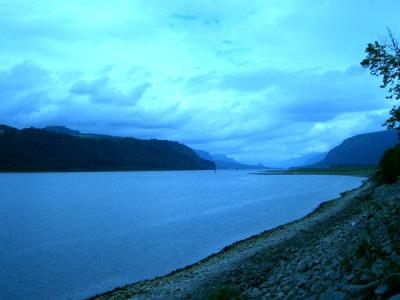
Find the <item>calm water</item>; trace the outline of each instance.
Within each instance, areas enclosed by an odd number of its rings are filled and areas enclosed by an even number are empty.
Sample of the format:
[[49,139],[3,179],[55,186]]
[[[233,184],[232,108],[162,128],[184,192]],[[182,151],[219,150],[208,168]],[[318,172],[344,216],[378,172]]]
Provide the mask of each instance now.
[[363,178],[335,176],[267,176],[251,175],[246,171],[191,171],[185,172],[144,172],[0,174],[0,299],[79,299],[139,280],[163,274],[201,259],[235,241],[303,216],[315,208],[320,202],[337,197],[340,192],[359,186]]

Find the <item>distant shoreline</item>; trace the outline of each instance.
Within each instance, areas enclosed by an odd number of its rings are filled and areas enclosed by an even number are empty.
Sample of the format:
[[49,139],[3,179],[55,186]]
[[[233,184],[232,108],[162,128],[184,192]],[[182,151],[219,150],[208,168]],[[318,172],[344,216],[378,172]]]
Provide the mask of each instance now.
[[324,222],[347,207],[355,198],[366,191],[374,187],[375,183],[371,180],[367,180],[358,188],[341,193],[340,197],[335,199],[323,202],[315,209],[304,217],[239,241],[225,247],[220,251],[209,256],[196,263],[174,271],[166,275],[148,280],[141,281],[121,287],[99,295],[94,296],[89,299],[116,299],[120,297],[123,299],[127,298],[140,299],[184,299],[197,298],[202,293],[201,297],[205,298],[210,291],[213,279],[218,277],[222,274],[254,256],[261,251],[271,251],[282,243],[288,241],[298,234],[300,234],[316,224]]
[[257,175],[337,175],[350,176],[365,177],[367,178],[373,176],[377,171],[377,167],[370,166],[360,167],[354,166],[356,167],[344,167],[322,168],[300,168],[272,170],[264,170],[259,172],[251,173]]

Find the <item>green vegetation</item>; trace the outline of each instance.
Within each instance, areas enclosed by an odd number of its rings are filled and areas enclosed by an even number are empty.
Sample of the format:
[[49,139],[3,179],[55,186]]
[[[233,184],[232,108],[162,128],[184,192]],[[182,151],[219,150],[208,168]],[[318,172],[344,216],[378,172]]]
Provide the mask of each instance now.
[[199,158],[192,149],[182,144],[176,142],[159,140],[144,140],[129,138],[94,136],[87,136],[73,135],[32,128],[19,130],[8,126],[0,126],[3,132],[0,136],[0,171],[96,171],[161,170],[192,170],[215,169],[215,163]]
[[[389,88],[388,91],[387,99],[391,99],[400,100],[400,48],[398,42],[394,37],[390,30],[388,30],[388,40],[382,43],[376,41],[367,45],[366,51],[367,56],[361,63],[362,67],[369,69],[372,75],[382,77],[382,88]],[[383,156],[380,163],[380,174],[384,182],[390,183],[394,183],[400,174],[400,150],[399,145],[386,151]],[[399,130],[400,118],[400,107],[394,105],[390,112],[391,116],[384,124],[389,129],[395,129]]]
[[380,169],[379,173],[384,181],[385,182],[389,183],[393,183],[397,180],[400,175],[400,145],[397,146],[386,151],[383,156],[380,163]]
[[264,171],[256,174],[265,175],[343,175],[354,176],[369,177],[374,175],[376,171],[376,167],[362,166],[352,166],[346,167],[341,167],[323,168],[300,168],[284,170],[274,170]]
[[218,287],[209,295],[208,299],[211,300],[237,300],[242,299],[240,290],[237,286],[227,285],[223,285]]
[[[388,30],[388,36],[387,41],[381,43],[377,41],[373,43],[369,43],[366,49],[367,56],[361,63],[362,67],[369,69],[372,75],[382,77],[382,88],[389,88],[389,93],[386,98],[398,100],[400,99],[400,48],[398,42],[394,37],[390,30]],[[400,121],[400,107],[394,105],[390,113],[391,117],[383,124],[390,128],[394,128],[399,129],[398,125]]]

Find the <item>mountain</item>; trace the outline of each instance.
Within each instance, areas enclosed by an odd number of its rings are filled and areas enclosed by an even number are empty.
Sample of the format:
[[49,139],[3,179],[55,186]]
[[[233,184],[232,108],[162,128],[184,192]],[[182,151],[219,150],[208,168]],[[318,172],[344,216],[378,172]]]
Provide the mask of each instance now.
[[214,159],[208,152],[201,150],[194,150],[198,156],[206,160],[210,161],[214,161]]
[[219,169],[263,169],[266,167],[261,164],[255,165],[251,165],[243,164],[234,160],[234,159],[229,157],[224,154],[211,154],[205,151],[201,150],[195,150],[195,151],[201,158],[215,162],[216,168]]
[[292,158],[287,160],[281,161],[276,162],[273,166],[283,168],[290,168],[301,167],[311,165],[321,161],[326,156],[327,152],[314,152],[316,153],[311,153],[303,155],[299,157]]
[[62,126],[49,126],[42,129],[57,133],[61,133],[71,135],[80,135],[81,133],[79,131],[70,129],[66,127]]
[[339,145],[330,150],[327,154],[326,157],[316,164],[311,165],[312,167],[323,168],[339,166],[377,166],[384,152],[388,149],[399,143],[398,133],[392,129],[387,131],[384,131],[362,134],[351,137],[345,140]]
[[53,127],[45,129],[28,128],[20,130],[2,125],[0,129],[0,171],[89,171],[112,170],[194,170],[215,169],[215,163],[201,158],[190,148],[177,142],[153,139],[149,140],[93,135],[82,134],[64,127]]

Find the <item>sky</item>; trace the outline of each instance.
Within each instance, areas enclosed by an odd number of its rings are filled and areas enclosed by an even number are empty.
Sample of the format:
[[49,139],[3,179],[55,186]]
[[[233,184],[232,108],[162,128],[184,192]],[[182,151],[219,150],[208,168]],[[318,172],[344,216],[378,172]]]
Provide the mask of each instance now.
[[388,111],[394,103],[385,99],[385,91],[379,88],[380,79],[373,77],[358,65],[365,55],[366,44],[375,40],[384,41],[388,26],[396,36],[400,35],[400,0],[253,0],[249,1],[235,0],[122,0],[18,1],[0,0],[0,123],[20,128],[62,125],[85,132],[147,138],[176,140],[196,149],[226,154],[242,162],[270,164],[310,153],[327,151],[352,135],[386,129],[380,125],[388,118]]

